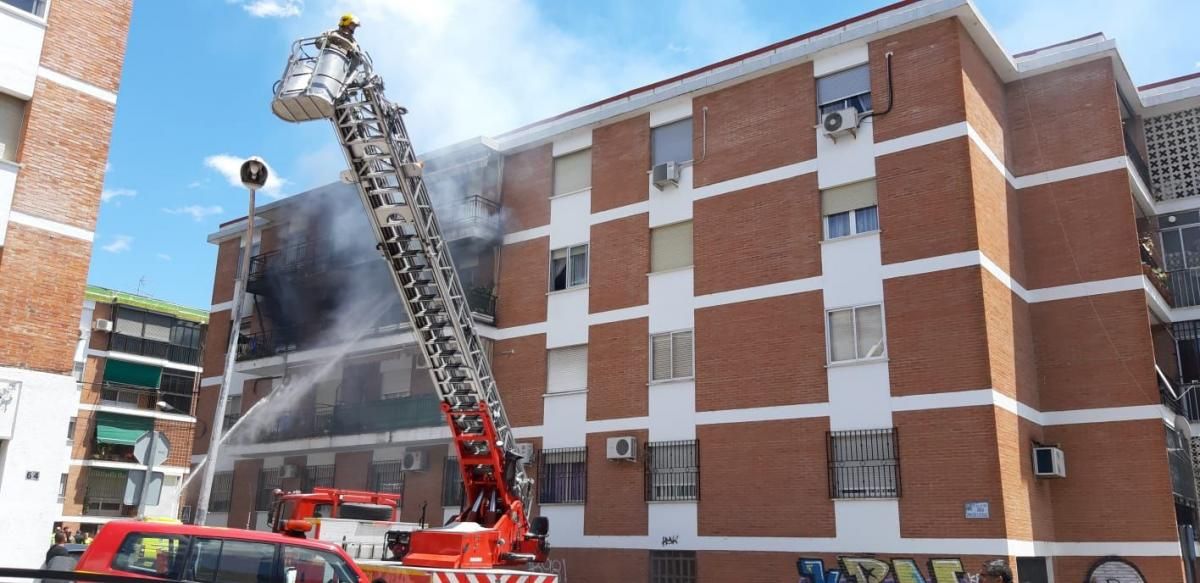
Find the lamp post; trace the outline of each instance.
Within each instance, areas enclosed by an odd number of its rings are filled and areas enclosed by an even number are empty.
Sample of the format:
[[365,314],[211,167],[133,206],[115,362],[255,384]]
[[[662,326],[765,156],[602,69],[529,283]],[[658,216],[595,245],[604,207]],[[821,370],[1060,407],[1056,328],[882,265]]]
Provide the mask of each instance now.
[[241,263],[235,284],[228,348],[225,360],[224,372],[210,429],[211,434],[196,511],[196,524],[203,526],[206,522],[211,491],[222,437],[226,404],[235,365],[246,283],[248,276],[254,232],[256,191],[266,184],[269,172],[265,163],[260,157],[251,157],[242,164],[240,170],[241,183],[250,191],[245,244],[241,257]]

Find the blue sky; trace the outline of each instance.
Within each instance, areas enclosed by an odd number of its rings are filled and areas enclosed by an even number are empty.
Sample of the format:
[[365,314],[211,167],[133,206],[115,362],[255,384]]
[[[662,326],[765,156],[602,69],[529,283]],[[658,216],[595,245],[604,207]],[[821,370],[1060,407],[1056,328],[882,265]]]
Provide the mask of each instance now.
[[[205,240],[219,223],[246,214],[246,194],[227,177],[245,156],[261,155],[280,179],[259,195],[261,203],[334,180],[343,164],[329,124],[289,125],[269,114],[270,87],[282,70],[291,40],[327,29],[342,11],[353,11],[364,21],[359,36],[385,78],[390,98],[410,106],[409,122],[420,151],[474,136],[492,134],[886,5],[880,1],[844,0],[840,2],[701,0],[615,0],[607,2],[544,0],[162,0],[135,2],[89,282],[200,307],[209,306],[216,249]],[[1161,0],[1132,3],[1121,0],[981,0],[976,4],[1008,50],[1015,52],[1101,31],[1116,39],[1135,82],[1141,84],[1200,70],[1200,47],[1190,30],[1200,18],[1200,2]]]

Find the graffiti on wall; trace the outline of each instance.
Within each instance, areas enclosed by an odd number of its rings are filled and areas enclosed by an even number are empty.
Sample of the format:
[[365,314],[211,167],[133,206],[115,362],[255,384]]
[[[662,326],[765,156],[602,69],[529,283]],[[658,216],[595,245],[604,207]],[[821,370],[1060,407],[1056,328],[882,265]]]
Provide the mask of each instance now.
[[567,579],[566,559],[548,559],[544,562],[538,563],[530,563],[527,568],[528,571],[536,573],[551,574],[558,575],[558,583],[566,583]]
[[927,563],[927,575],[923,573],[915,560],[910,558],[881,559],[873,556],[846,556],[838,558],[837,564],[831,568],[826,566],[821,559],[800,558],[796,564],[800,575],[800,583],[968,583],[973,580],[965,571],[961,558],[944,558],[930,559]]
[[1094,564],[1087,577],[1086,583],[1146,583],[1145,579],[1137,568],[1131,563],[1118,557],[1106,557],[1101,559]]

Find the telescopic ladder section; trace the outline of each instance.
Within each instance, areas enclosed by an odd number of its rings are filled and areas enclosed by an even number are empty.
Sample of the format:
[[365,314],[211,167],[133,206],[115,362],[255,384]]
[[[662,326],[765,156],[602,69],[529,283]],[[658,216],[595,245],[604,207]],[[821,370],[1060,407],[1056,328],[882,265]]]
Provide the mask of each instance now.
[[[524,543],[533,488],[517,453],[515,439],[446,242],[443,236],[402,116],[406,110],[385,100],[382,80],[371,73],[369,61],[363,54],[355,74],[334,100],[332,120],[378,242],[433,377],[452,436],[464,482],[464,510],[456,521],[493,529],[503,522],[505,532],[495,539],[502,547],[495,558],[496,563],[518,564],[533,558]],[[413,533],[413,549],[416,553],[418,533]]]

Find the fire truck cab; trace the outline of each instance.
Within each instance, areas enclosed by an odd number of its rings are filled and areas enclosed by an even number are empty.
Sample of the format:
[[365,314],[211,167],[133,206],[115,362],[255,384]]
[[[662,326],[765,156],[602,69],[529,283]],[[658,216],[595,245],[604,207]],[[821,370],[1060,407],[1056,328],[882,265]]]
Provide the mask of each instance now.
[[269,524],[273,532],[284,532],[287,521],[315,518],[332,518],[354,520],[393,522],[398,521],[401,501],[401,495],[362,491],[317,487],[310,493],[276,491],[269,515]]

